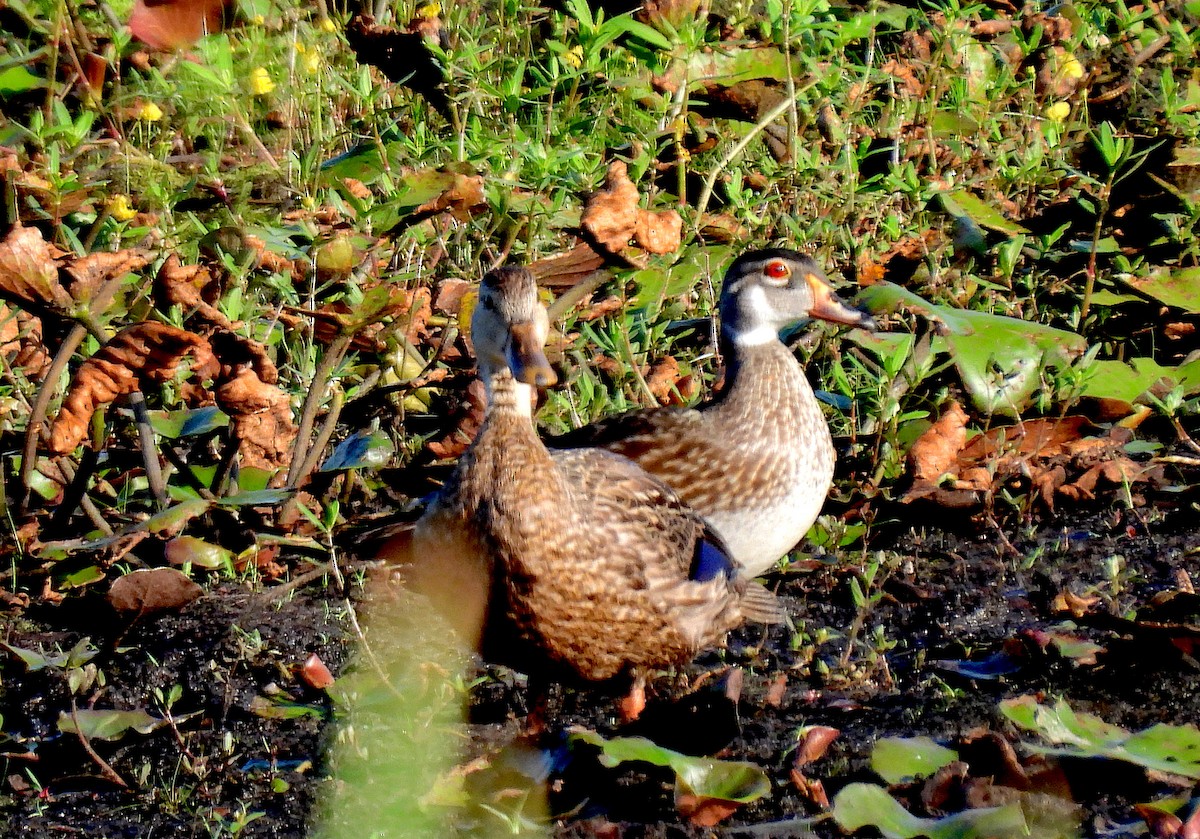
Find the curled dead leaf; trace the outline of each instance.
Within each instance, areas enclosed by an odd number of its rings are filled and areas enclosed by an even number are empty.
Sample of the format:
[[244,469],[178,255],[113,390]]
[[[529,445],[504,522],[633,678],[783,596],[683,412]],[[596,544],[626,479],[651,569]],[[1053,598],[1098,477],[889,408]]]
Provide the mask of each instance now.
[[215,395],[219,408],[231,417],[231,423],[239,443],[239,453],[242,465],[271,470],[279,469],[289,465],[298,428],[293,420],[290,397],[276,385],[267,383],[258,377],[252,368],[245,367],[217,388]]
[[[104,289],[109,281],[143,268],[151,260],[148,252],[131,249],[115,252],[97,252],[71,261],[63,266],[66,274],[70,277],[69,292],[76,302],[88,305],[93,312],[103,311],[111,301],[115,287]],[[105,300],[96,296],[103,291]]]
[[155,279],[154,287],[156,296],[164,311],[172,305],[178,305],[183,311],[185,316],[193,315],[204,322],[223,329],[232,329],[232,325],[228,318],[216,308],[215,304],[221,292],[220,284],[206,268],[198,265],[183,265],[178,256],[172,253],[162,265]]
[[21,370],[27,378],[33,381],[41,381],[52,360],[43,343],[41,319],[20,309],[10,309],[6,304],[0,303],[0,356],[6,357],[11,368]]
[[0,297],[20,305],[44,306],[64,312],[71,310],[75,301],[59,281],[55,253],[37,228],[17,226],[0,242]]
[[615,161],[610,164],[601,188],[587,197],[581,217],[581,227],[592,240],[609,253],[617,254],[627,246],[637,226],[639,213],[639,197],[636,187],[628,177],[626,164],[622,161]]
[[201,596],[203,589],[180,571],[169,567],[134,571],[114,580],[106,597],[115,610],[128,616],[141,616],[158,612],[177,610]]
[[820,759],[840,734],[840,730],[826,726],[811,726],[806,729],[798,745],[794,765],[801,766]]
[[193,358],[192,370],[202,378],[211,378],[217,369],[210,345],[204,338],[170,325],[147,321],[126,328],[116,335],[100,351],[83,363],[73,377],[58,415],[52,424],[49,448],[54,454],[64,454],[73,450],[84,439],[93,412],[121,396],[139,390],[145,382],[164,382],[175,376],[179,364],[190,354]]

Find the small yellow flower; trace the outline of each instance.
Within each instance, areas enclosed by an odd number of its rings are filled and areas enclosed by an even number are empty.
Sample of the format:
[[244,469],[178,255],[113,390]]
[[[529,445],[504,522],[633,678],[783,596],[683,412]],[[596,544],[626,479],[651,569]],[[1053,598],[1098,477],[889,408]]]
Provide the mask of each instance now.
[[336,25],[332,19],[328,17],[326,17],[321,20],[320,27],[325,33],[334,33],[336,30]]
[[1070,113],[1070,105],[1066,102],[1062,101],[1058,101],[1046,107],[1044,114],[1047,119],[1058,124],[1064,122]]
[[249,78],[249,87],[254,96],[265,96],[274,90],[276,85],[265,68],[258,67],[251,71]]
[[322,64],[321,55],[315,51],[306,53],[303,57],[302,64],[305,71],[311,75],[316,75],[320,71]]
[[583,51],[582,46],[577,45],[570,48],[563,56],[564,63],[574,68],[581,68],[583,61]]
[[429,2],[419,7],[416,11],[416,16],[423,18],[435,18],[439,16],[441,12],[441,7],[439,2]]
[[110,198],[107,203],[107,207],[111,216],[121,222],[128,221],[136,216],[137,212],[131,207],[128,196],[124,194],[120,194]]
[[163,118],[163,112],[159,106],[153,102],[148,101],[141,104],[136,114],[137,119],[149,122],[156,122]]
[[294,41],[294,47],[296,54],[304,54],[306,50],[306,47],[304,43],[300,41]]
[[1084,77],[1084,69],[1080,61],[1071,53],[1065,53],[1060,60],[1060,71],[1063,77],[1072,80],[1078,80]]
[[256,26],[260,26],[264,25],[265,21],[265,17],[260,14],[256,14],[251,19],[251,23]]

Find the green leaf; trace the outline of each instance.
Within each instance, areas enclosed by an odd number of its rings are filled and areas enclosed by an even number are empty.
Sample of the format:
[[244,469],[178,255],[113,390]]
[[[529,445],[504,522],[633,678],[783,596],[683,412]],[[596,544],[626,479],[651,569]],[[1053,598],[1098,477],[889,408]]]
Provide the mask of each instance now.
[[7,69],[0,73],[0,97],[18,93],[22,93],[41,88],[46,87],[46,80],[34,74],[24,65],[18,65]]
[[178,528],[192,519],[207,512],[210,507],[210,502],[204,499],[197,498],[184,501],[154,515],[144,523],[145,529],[152,533]]
[[1153,389],[1157,392],[1161,390],[1168,391],[1177,386],[1183,386],[1183,395],[1188,396],[1200,392],[1200,358],[1175,367],[1161,366],[1151,358],[1133,358],[1127,363],[1116,360],[1094,361],[1087,369],[1088,377],[1083,386],[1082,395],[1092,398],[1118,400],[1132,405]]
[[1125,275],[1119,277],[1122,283],[1143,295],[1169,306],[1193,313],[1200,313],[1200,267],[1191,267],[1172,271],[1164,269],[1155,271],[1148,276],[1136,277]]
[[1078,757],[1097,757],[1123,761],[1153,770],[1200,780],[1200,729],[1193,725],[1170,725],[1161,723],[1136,733],[1105,722],[1095,715],[1074,712],[1064,700],[1059,700],[1053,708],[1040,704],[1032,695],[1004,701],[1000,706],[1001,712],[1020,728],[1036,733],[1056,746],[1052,748],[1026,744],[1028,748],[1042,753]]
[[661,747],[644,737],[617,737],[609,739],[589,730],[573,729],[569,738],[600,748],[600,764],[610,768],[627,761],[639,761],[670,768],[676,773],[678,785],[676,792],[693,794],[699,797],[739,803],[748,803],[769,794],[770,782],[765,772],[759,767],[749,762],[720,760],[712,758],[691,756]]
[[181,536],[168,541],[165,547],[165,554],[168,562],[172,565],[183,565],[188,564],[211,570],[232,569],[234,554],[227,549],[192,536]]
[[931,839],[992,839],[1028,835],[1027,825],[1020,806],[1014,802],[1003,807],[968,810],[946,816],[940,819],[925,819],[912,815],[881,786],[862,783],[852,783],[842,789],[834,799],[832,813],[834,819],[845,831],[854,831],[867,826],[873,826],[887,839],[915,839],[922,836]]
[[889,784],[896,784],[931,775],[944,766],[958,759],[958,754],[953,750],[942,746],[925,735],[911,738],[888,737],[879,739],[871,753],[871,769]]
[[1086,341],[1077,334],[1010,317],[932,304],[910,291],[891,283],[883,282],[864,288],[856,300],[874,314],[907,308],[942,325],[945,336],[934,343],[949,353],[976,408],[984,412],[1014,415],[1024,408],[1040,382],[1043,369],[1067,367],[1087,350]]
[[229,425],[229,417],[214,406],[201,407],[203,408],[172,411],[149,411],[152,429],[158,434],[171,439],[204,434]]
[[59,730],[64,733],[82,733],[87,739],[118,740],[131,730],[146,734],[166,724],[166,720],[154,717],[141,709],[125,711],[108,710],[80,709],[73,713],[60,712],[58,723]]
[[281,488],[279,489],[266,489],[242,492],[219,499],[218,503],[222,506],[268,506],[283,503],[293,494],[291,490]]
[[955,216],[965,216],[981,226],[1010,236],[1029,232],[1020,225],[1007,219],[1003,214],[970,192],[962,190],[949,193],[941,193],[939,197],[946,212]]

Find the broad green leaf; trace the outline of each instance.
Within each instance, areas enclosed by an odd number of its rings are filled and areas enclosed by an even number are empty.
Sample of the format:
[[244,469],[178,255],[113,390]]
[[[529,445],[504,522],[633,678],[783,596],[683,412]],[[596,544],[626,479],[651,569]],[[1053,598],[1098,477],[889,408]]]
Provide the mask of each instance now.
[[1058,748],[1049,748],[1031,744],[1026,747],[1042,753],[1080,757],[1096,757],[1124,761],[1153,770],[1200,780],[1200,729],[1193,725],[1170,725],[1161,723],[1136,733],[1105,722],[1094,715],[1074,712],[1064,700],[1059,700],[1053,708],[1040,704],[1032,695],[1004,701],[1000,706],[1002,713],[1019,727],[1038,734]]
[[1200,313],[1200,268],[1192,267],[1172,271],[1164,269],[1156,270],[1148,276],[1137,277],[1127,275],[1119,276],[1122,282],[1139,293],[1171,307],[1175,307],[1191,313]]
[[33,672],[50,667],[57,668],[65,668],[78,667],[86,663],[98,654],[98,650],[92,646],[89,638],[83,638],[70,651],[48,655],[35,650],[18,647],[5,643],[0,643],[0,645],[25,662],[28,671]]
[[1093,398],[1119,400],[1131,405],[1157,386],[1167,391],[1182,384],[1184,396],[1189,396],[1200,391],[1200,358],[1175,367],[1162,366],[1150,358],[1133,358],[1127,363],[1116,360],[1094,361],[1087,369],[1088,377],[1083,386],[1082,395]]
[[59,712],[58,729],[64,733],[81,733],[89,739],[118,740],[131,730],[146,734],[166,724],[166,720],[154,717],[141,709],[125,711],[81,709],[73,713]]
[[232,569],[234,556],[232,552],[220,546],[192,536],[180,536],[168,541],[165,547],[165,552],[168,562],[173,565],[182,565],[189,564],[210,570]]
[[1000,807],[968,810],[946,816],[940,819],[925,819],[912,815],[882,787],[873,784],[853,783],[842,789],[834,799],[832,811],[833,818],[844,830],[853,831],[866,826],[873,826],[887,839],[916,839],[921,836],[930,839],[995,839],[1030,835],[1019,804],[1013,803]]
[[170,507],[146,520],[144,527],[151,533],[155,533],[174,528],[180,527],[188,521],[207,512],[210,507],[210,502],[204,499],[190,499]]
[[1014,318],[929,303],[914,293],[892,283],[884,282],[862,289],[856,300],[873,313],[889,312],[901,308],[916,312],[945,326],[942,346],[950,355],[975,406],[983,412],[1015,415],[1024,407],[1039,384],[1043,369],[1066,367],[1086,350],[1086,341],[1077,334]]
[[949,193],[941,193],[940,198],[945,210],[952,215],[968,217],[978,225],[1010,236],[1028,232],[1022,226],[1008,219],[1000,212],[970,192],[962,190]]
[[173,439],[207,433],[216,429],[228,426],[230,418],[214,406],[173,411],[149,411],[152,429],[159,435]]
[[958,759],[958,754],[953,750],[942,746],[926,736],[908,738],[896,737],[881,738],[875,745],[870,758],[872,770],[889,784],[896,784],[931,775],[944,766]]
[[571,731],[571,740],[585,742],[600,749],[600,763],[609,768],[628,761],[638,761],[671,768],[676,774],[679,785],[677,792],[690,793],[700,797],[740,803],[751,802],[770,793],[770,782],[763,769],[751,763],[690,756],[662,747],[643,737],[617,737],[609,739],[589,730],[575,729]]
[[46,79],[36,75],[23,65],[18,65],[0,72],[0,96],[6,96],[16,93],[22,93],[41,88],[46,86]]

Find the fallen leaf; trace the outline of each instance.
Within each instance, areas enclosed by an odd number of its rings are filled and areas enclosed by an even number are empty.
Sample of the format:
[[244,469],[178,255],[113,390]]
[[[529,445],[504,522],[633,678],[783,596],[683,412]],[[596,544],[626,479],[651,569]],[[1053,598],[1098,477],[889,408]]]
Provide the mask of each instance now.
[[37,228],[17,226],[0,242],[0,297],[20,305],[46,306],[61,312],[70,311],[74,306],[74,299],[59,282],[58,269],[51,246],[46,242]]
[[115,252],[97,252],[69,262],[62,267],[71,279],[68,290],[73,299],[81,304],[85,304],[95,313],[103,312],[111,301],[115,287],[106,291],[106,300],[96,297],[109,280],[121,277],[144,267],[151,260],[148,252],[134,249]]
[[270,470],[275,470],[288,466],[298,429],[293,419],[290,396],[275,385],[264,382],[252,368],[243,368],[217,388],[215,394],[218,406],[230,417],[239,446],[241,465]]
[[655,212],[639,210],[634,235],[635,241],[647,252],[657,254],[673,253],[679,249],[682,239],[682,218],[674,209]]
[[913,476],[917,480],[935,482],[957,465],[959,454],[966,445],[966,432],[967,414],[957,401],[951,401],[937,421],[914,442],[909,451],[908,456]]
[[164,311],[172,305],[178,305],[186,317],[194,315],[204,322],[225,329],[232,329],[231,321],[214,306],[221,293],[219,281],[202,265],[183,265],[178,255],[171,254],[164,262],[156,276],[154,286],[156,296]]
[[123,614],[139,617],[160,612],[177,610],[201,596],[204,590],[180,571],[170,568],[156,568],[134,571],[114,580],[108,592],[107,599],[114,609]]
[[798,745],[794,766],[802,766],[820,759],[841,733],[838,729],[826,726],[806,726]]
[[41,319],[18,308],[9,308],[6,304],[0,303],[0,355],[8,359],[9,366],[15,370],[19,370],[31,381],[40,382],[52,361],[43,341],[42,323]]
[[335,679],[327,667],[318,655],[314,653],[303,663],[299,670],[300,679],[310,687],[316,690],[326,690],[334,685]]
[[128,24],[133,35],[152,49],[161,50],[172,50],[190,45],[206,34],[220,32],[233,6],[231,0],[135,0]]
[[636,187],[628,177],[626,164],[621,160],[610,163],[602,188],[586,197],[581,217],[581,228],[598,245],[611,254],[619,254],[629,243],[637,227],[639,219],[639,197]]
[[54,454],[64,454],[73,450],[85,437],[93,413],[121,396],[141,389],[146,382],[164,382],[175,376],[177,368],[186,356],[193,355],[192,369],[202,377],[211,377],[216,371],[216,362],[209,343],[199,336],[172,326],[152,321],[146,321],[126,328],[116,335],[92,357],[83,363],[72,378],[59,413],[52,424],[49,448]]

